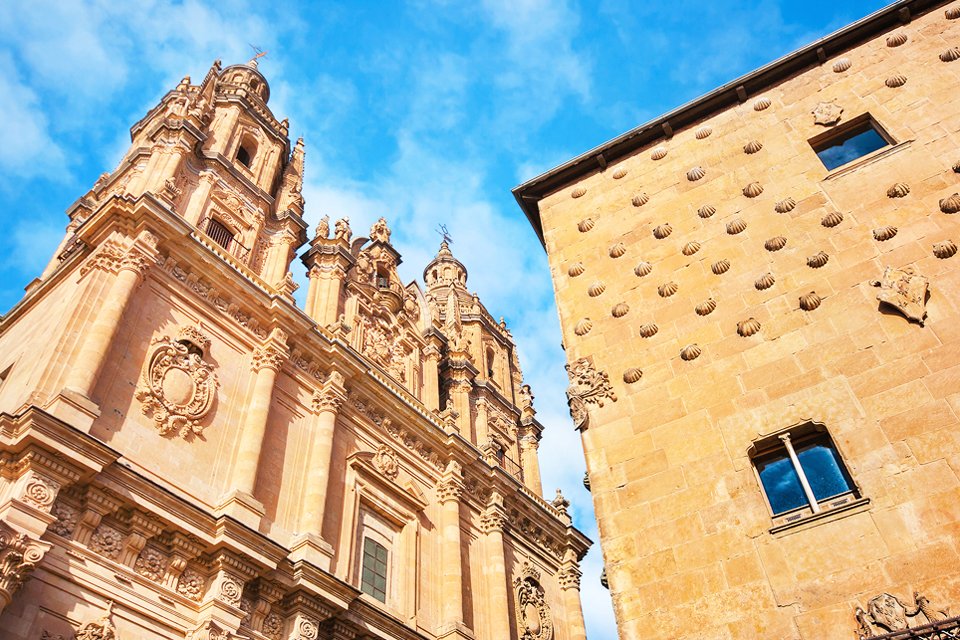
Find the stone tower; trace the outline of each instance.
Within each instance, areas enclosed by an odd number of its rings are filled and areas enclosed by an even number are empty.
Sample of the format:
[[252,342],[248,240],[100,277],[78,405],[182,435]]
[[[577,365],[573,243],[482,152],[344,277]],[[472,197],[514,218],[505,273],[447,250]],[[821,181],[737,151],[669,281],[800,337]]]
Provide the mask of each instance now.
[[572,526],[565,499],[543,500],[536,451],[541,432],[510,333],[466,287],[467,273],[445,244],[425,271],[426,287],[402,283],[396,271],[401,258],[383,218],[363,237],[353,237],[348,220],[322,221],[302,258],[309,272],[306,310],[295,306],[291,263],[308,238],[303,212],[304,143],[290,144],[287,125],[269,110],[269,84],[253,62],[221,68],[218,61],[197,86],[187,77],[131,129],[132,146],[118,167],[69,208],[67,233],[49,265],[0,324],[0,626],[8,638],[113,637],[124,639],[253,638],[274,640],[379,638],[584,639],[578,564],[590,542]]

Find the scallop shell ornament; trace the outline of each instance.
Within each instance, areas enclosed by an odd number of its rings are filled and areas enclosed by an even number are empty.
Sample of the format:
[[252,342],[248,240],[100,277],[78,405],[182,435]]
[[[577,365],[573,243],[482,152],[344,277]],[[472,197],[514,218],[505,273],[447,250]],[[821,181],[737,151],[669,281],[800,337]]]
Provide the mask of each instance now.
[[705,176],[705,171],[701,166],[697,166],[690,169],[686,174],[687,179],[692,182],[697,181],[701,179]]
[[743,147],[744,153],[750,155],[754,154],[760,151],[763,147],[761,142],[757,140],[752,140]]
[[571,193],[571,197],[575,199],[579,198],[586,194],[586,187],[576,187]]
[[577,323],[574,330],[576,335],[581,336],[586,335],[593,328],[593,324],[589,318],[584,318]]
[[586,218],[578,223],[578,231],[585,233],[589,231],[594,227],[595,223],[592,218]]
[[652,265],[650,262],[642,261],[634,268],[634,272],[636,276],[641,277],[648,275],[652,270]]
[[755,288],[758,290],[765,290],[771,288],[775,283],[775,278],[772,273],[768,272],[755,281]]
[[782,214],[787,213],[791,211],[795,208],[797,203],[791,196],[785,199],[778,201],[775,205],[775,211]]
[[842,73],[850,69],[852,65],[851,59],[847,58],[840,58],[834,63],[832,68],[835,73]]
[[612,175],[613,179],[618,180],[622,178],[627,174],[627,170],[621,167],[615,170]]
[[705,125],[700,127],[695,131],[695,135],[696,139],[701,140],[705,139],[711,135],[713,131],[710,126]]
[[749,198],[754,198],[760,195],[763,191],[763,187],[757,182],[750,182],[747,186],[743,188],[743,195]]
[[949,214],[957,213],[960,209],[960,194],[955,193],[950,196],[939,201],[939,205],[942,212]]
[[632,197],[631,202],[634,207],[639,207],[644,205],[650,200],[649,195],[644,192],[636,194]]
[[649,323],[640,326],[638,331],[642,338],[650,338],[657,334],[658,328],[656,324]]
[[652,150],[650,158],[655,161],[663,159],[667,154],[667,148],[660,146]]
[[889,88],[897,88],[901,87],[905,85],[907,81],[907,77],[901,74],[897,74],[887,78],[885,81],[885,85]]
[[642,377],[642,371],[638,368],[629,368],[624,372],[623,377],[624,382],[628,384],[632,384],[638,382]]
[[609,256],[612,258],[618,258],[623,256],[626,252],[626,246],[622,243],[617,243],[610,247],[609,252]]
[[713,312],[716,308],[717,304],[715,300],[709,297],[707,300],[699,304],[695,307],[695,311],[697,315],[702,316],[706,316]]
[[600,295],[604,292],[606,288],[604,283],[600,281],[595,281],[588,289],[588,295],[591,297],[596,297]]
[[890,198],[902,198],[910,193],[910,187],[906,183],[898,182],[889,187],[887,191],[887,196]]
[[829,257],[825,252],[821,251],[816,254],[812,256],[808,257],[806,262],[809,267],[814,268],[819,268],[828,263]]
[[703,205],[698,209],[697,213],[700,218],[705,219],[712,217],[716,212],[716,208],[710,205]]
[[943,52],[939,55],[940,60],[944,62],[951,62],[960,59],[960,48],[956,47],[953,47]]
[[762,111],[768,108],[772,105],[772,101],[766,97],[761,97],[756,100],[753,105],[753,109],[756,111]]
[[908,41],[908,36],[904,33],[898,32],[887,37],[886,42],[887,47],[894,48],[900,46],[904,44]]
[[682,249],[682,253],[686,256],[692,256],[700,250],[701,246],[699,242],[692,241],[684,245]]
[[886,241],[891,239],[897,235],[898,228],[894,226],[887,226],[883,227],[877,228],[872,231],[873,238],[878,241]]
[[822,301],[821,297],[813,291],[799,297],[799,305],[802,310],[807,311],[811,311],[817,309],[820,305]]
[[737,333],[742,337],[749,337],[759,332],[761,328],[761,323],[751,316],[750,318],[737,323]]
[[744,231],[747,227],[747,223],[741,218],[736,218],[728,223],[726,227],[727,234],[734,235],[738,234]]
[[665,223],[654,228],[653,233],[654,237],[658,239],[664,239],[668,237],[672,232],[672,228],[669,223]]
[[576,277],[583,274],[585,271],[585,267],[582,262],[578,262],[571,265],[568,269],[568,275],[571,277]]
[[658,293],[660,296],[665,298],[673,295],[677,292],[678,288],[677,283],[671,281],[667,283],[663,284],[658,287]]
[[945,10],[945,18],[952,20],[960,18],[960,7],[952,7]]
[[681,349],[680,356],[685,361],[691,361],[697,358],[701,355],[702,349],[698,345],[694,344],[690,344]]
[[958,247],[952,240],[946,240],[933,244],[933,252],[936,257],[942,259],[946,259],[951,257],[957,253]]
[[622,302],[617,304],[613,307],[611,311],[611,315],[616,318],[620,318],[626,315],[629,311],[629,307],[626,303]]
[[838,225],[844,220],[843,215],[839,212],[835,211],[828,214],[821,219],[821,225],[828,228],[836,227]]
[[956,173],[960,174],[960,162],[956,162],[952,167],[953,172]]
[[715,262],[711,265],[711,271],[716,275],[720,275],[727,272],[730,268],[731,264],[729,260],[725,259],[720,260]]
[[772,252],[774,251],[778,251],[785,247],[787,243],[787,238],[783,236],[776,236],[765,241],[764,245],[765,249]]

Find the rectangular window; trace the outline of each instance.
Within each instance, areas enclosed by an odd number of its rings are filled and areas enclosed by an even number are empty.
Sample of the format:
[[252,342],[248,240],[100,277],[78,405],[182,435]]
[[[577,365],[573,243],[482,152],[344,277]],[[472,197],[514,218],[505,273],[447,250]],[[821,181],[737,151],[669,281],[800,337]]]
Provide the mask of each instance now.
[[234,239],[234,234],[222,223],[214,218],[210,218],[207,225],[206,234],[219,245],[228,251]]
[[387,548],[370,538],[364,538],[362,563],[361,584],[361,591],[373,597],[382,602],[386,603],[388,555]]
[[825,167],[830,171],[887,146],[896,143],[868,113],[810,140],[811,145]]

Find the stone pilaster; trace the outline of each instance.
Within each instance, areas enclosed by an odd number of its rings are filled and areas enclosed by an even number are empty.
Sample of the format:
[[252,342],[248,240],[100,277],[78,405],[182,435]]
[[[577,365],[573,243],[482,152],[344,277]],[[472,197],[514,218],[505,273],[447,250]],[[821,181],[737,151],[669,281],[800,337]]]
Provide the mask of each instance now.
[[481,518],[481,530],[484,536],[486,576],[487,580],[490,629],[490,637],[497,637],[503,630],[512,627],[509,611],[510,585],[507,578],[504,545],[504,532],[507,521],[507,515],[502,496],[494,491]]
[[519,443],[521,460],[521,464],[523,469],[524,482],[536,495],[541,496],[543,495],[538,455],[539,441],[536,436],[531,433],[520,438]]
[[564,561],[558,574],[558,580],[561,590],[561,594],[569,636],[570,640],[587,640],[580,595],[580,581],[582,574],[578,566],[576,555],[572,550],[567,550]]
[[473,638],[472,634],[464,623],[463,595],[462,546],[462,538],[460,522],[460,500],[464,487],[461,465],[452,460],[447,465],[444,473],[437,487],[437,498],[441,505],[441,528],[442,589],[443,597],[439,638]]

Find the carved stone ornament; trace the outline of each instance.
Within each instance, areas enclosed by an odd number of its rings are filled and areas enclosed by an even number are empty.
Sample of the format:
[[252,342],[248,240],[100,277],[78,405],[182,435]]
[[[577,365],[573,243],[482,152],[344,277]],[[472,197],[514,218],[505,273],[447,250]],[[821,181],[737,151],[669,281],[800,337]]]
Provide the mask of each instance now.
[[820,102],[811,112],[814,117],[814,123],[820,125],[829,127],[835,125],[840,121],[843,111],[842,107],[833,102]]
[[49,545],[31,539],[25,534],[16,531],[4,523],[0,521],[0,603],[5,599],[9,602],[12,597],[21,587],[26,579],[43,557]]
[[515,598],[519,640],[552,640],[554,630],[550,608],[546,601],[543,588],[540,583],[540,573],[528,563],[524,563],[521,576],[515,579],[513,584]]
[[386,445],[380,445],[373,459],[374,464],[379,471],[387,478],[394,480],[398,477],[399,473],[398,461],[397,456],[393,449]]
[[209,339],[192,326],[181,329],[177,340],[165,335],[152,341],[154,349],[149,358],[141,383],[137,386],[136,397],[141,403],[144,415],[152,415],[154,423],[161,435],[176,434],[187,439],[204,431],[201,421],[210,411],[218,384],[212,365],[203,359],[203,346],[209,345]]
[[108,601],[104,615],[96,621],[84,624],[78,628],[75,637],[76,640],[118,640],[117,630],[112,619],[112,615],[113,601]]
[[927,278],[917,273],[913,267],[907,267],[900,269],[889,266],[885,268],[882,280],[870,282],[872,286],[880,287],[877,297],[878,301],[893,306],[909,320],[916,321],[922,326],[927,314],[925,306],[929,283]]
[[588,405],[593,404],[602,407],[607,399],[615,402],[617,399],[609,380],[608,374],[593,367],[589,360],[582,358],[566,366],[570,384],[566,392],[571,415],[576,429],[585,429],[588,425]]
[[[914,608],[909,608],[896,597],[886,592],[874,597],[868,602],[866,611],[858,607],[855,614],[858,625],[858,636],[860,640],[881,636],[893,632],[911,629],[921,632],[915,635],[911,633],[910,637],[930,639],[956,637],[954,634],[939,634],[936,629],[929,629],[930,634],[922,633],[922,627],[950,618],[949,610],[935,610],[929,600],[918,592],[914,592]],[[947,625],[952,628],[947,630],[956,632],[956,625]]]

